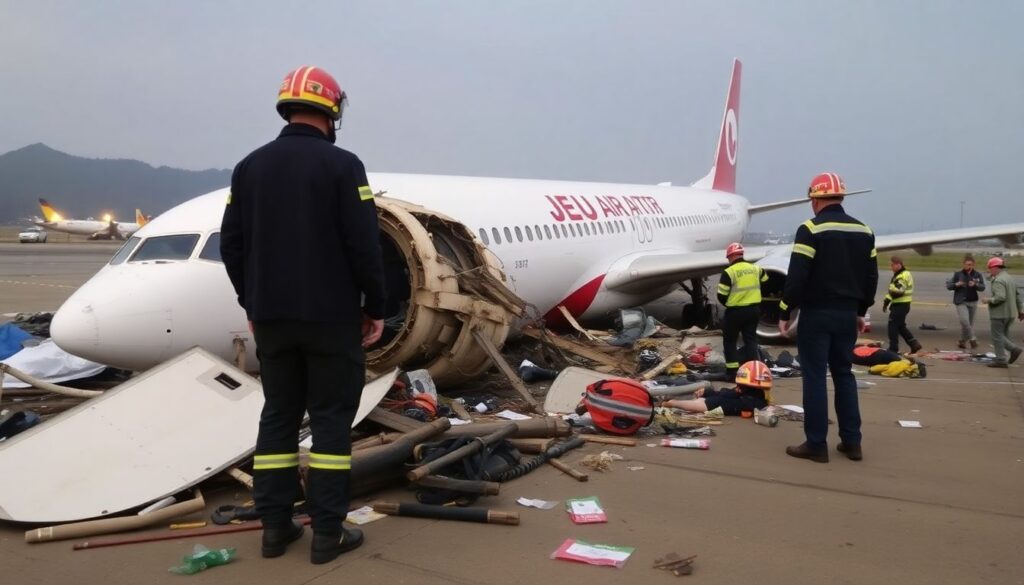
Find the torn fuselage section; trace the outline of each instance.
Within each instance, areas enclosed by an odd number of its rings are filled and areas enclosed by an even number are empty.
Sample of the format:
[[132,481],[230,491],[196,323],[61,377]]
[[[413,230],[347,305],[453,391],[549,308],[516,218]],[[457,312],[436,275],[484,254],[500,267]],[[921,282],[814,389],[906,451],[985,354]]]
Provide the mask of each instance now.
[[499,347],[504,343],[514,322],[523,312],[526,303],[509,289],[498,258],[477,241],[466,226],[444,215],[404,201],[380,196],[376,199],[385,264],[385,277],[389,298],[386,308],[385,331],[381,341],[367,352],[367,366],[377,372],[400,366],[405,370],[426,369],[437,383],[452,385],[472,379],[490,367],[490,358],[473,338],[473,331],[478,330]]

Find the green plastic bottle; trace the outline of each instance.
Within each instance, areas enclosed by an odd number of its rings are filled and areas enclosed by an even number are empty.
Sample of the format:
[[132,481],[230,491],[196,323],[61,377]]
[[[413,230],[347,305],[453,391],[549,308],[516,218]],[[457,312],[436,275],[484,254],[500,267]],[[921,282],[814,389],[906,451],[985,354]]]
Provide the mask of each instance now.
[[187,555],[182,558],[182,564],[168,570],[173,573],[189,575],[197,573],[212,567],[227,564],[235,557],[236,552],[236,548],[224,548],[216,550],[211,550],[202,545],[196,544],[192,553]]

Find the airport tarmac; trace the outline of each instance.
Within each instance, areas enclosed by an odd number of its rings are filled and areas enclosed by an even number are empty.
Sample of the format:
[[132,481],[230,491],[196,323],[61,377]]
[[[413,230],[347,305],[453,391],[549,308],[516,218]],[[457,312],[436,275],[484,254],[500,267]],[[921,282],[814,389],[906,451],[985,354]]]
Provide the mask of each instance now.
[[83,284],[108,261],[123,242],[57,243],[50,242],[43,244],[0,243],[0,314],[20,312],[54,311],[76,289]]
[[[104,583],[108,585],[175,582],[183,578],[166,571],[195,545],[238,548],[238,560],[189,578],[195,583],[327,584],[331,583],[458,584],[677,582],[671,574],[651,568],[654,559],[670,552],[697,556],[694,575],[683,580],[708,584],[754,582],[762,584],[879,583],[917,584],[956,583],[1024,584],[1024,361],[1004,371],[976,364],[928,359],[928,379],[914,380],[861,376],[875,385],[861,392],[865,461],[853,462],[833,451],[831,463],[819,464],[786,457],[783,447],[803,441],[800,423],[784,422],[771,429],[743,419],[727,419],[707,451],[650,447],[657,439],[640,439],[640,447],[607,449],[626,457],[607,473],[590,472],[590,482],[579,483],[548,466],[503,486],[501,495],[479,500],[478,505],[521,512],[521,526],[484,525],[389,517],[365,526],[366,545],[328,565],[314,566],[308,563],[309,533],[279,559],[261,559],[257,532],[72,552],[70,542],[28,545],[21,540],[25,527],[0,524],[0,564],[6,577],[22,584]],[[80,250],[49,245],[0,249],[0,314],[20,310],[52,310],[108,258],[116,248]],[[920,273],[909,323],[927,349],[954,349],[958,331],[942,274]],[[637,549],[622,569],[595,567],[548,558],[567,537]],[[520,497],[560,500],[598,495],[609,516],[608,524],[572,525],[561,505],[547,512],[515,505]],[[800,379],[781,379],[774,394],[780,404],[800,404]],[[209,505],[243,502],[248,495],[232,486],[206,494]],[[601,447],[590,445],[563,458],[572,466]],[[986,312],[979,310],[977,326],[983,349],[988,347]],[[412,492],[395,489],[374,498],[413,501]],[[884,315],[876,311],[873,338],[884,339]],[[899,419],[921,421],[923,429],[901,429]],[[945,329],[920,332],[922,321]],[[0,472],[31,475],[31,468]],[[1020,340],[1024,326],[1013,331]]]

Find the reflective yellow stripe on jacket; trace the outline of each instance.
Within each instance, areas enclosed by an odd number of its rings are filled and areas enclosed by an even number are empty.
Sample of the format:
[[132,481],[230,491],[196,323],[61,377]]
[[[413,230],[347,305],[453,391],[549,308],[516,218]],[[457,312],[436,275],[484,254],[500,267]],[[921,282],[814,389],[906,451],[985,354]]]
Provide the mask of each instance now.
[[726,307],[738,307],[754,305],[760,303],[762,299],[761,292],[761,283],[768,280],[767,274],[759,267],[746,261],[739,261],[724,269],[731,279],[731,285],[720,284],[718,290],[720,294],[728,296],[726,303]]
[[914,286],[914,282],[911,272],[907,270],[903,270],[894,276],[890,282],[888,289],[888,293],[885,298],[894,304],[905,303],[911,303]]

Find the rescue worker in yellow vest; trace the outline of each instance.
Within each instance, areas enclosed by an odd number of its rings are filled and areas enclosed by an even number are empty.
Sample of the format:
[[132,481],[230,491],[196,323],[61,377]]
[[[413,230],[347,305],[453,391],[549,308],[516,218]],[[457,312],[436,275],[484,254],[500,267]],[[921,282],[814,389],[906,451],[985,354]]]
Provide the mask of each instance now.
[[910,347],[910,352],[915,353],[921,350],[922,346],[916,339],[907,327],[906,319],[911,307],[914,284],[912,273],[905,267],[900,256],[892,256],[890,266],[893,274],[888,287],[888,291],[883,302],[883,312],[889,311],[888,329],[889,345],[888,350],[899,354],[899,336],[903,338]]
[[[730,379],[734,377],[741,363],[759,360],[756,330],[760,314],[759,306],[762,300],[761,291],[761,283],[768,281],[768,276],[762,268],[745,260],[743,246],[739,243],[731,243],[726,249],[726,257],[730,264],[721,274],[717,292],[718,301],[725,306],[723,324],[723,341],[727,372]],[[739,335],[743,337],[742,355],[736,346]]]

